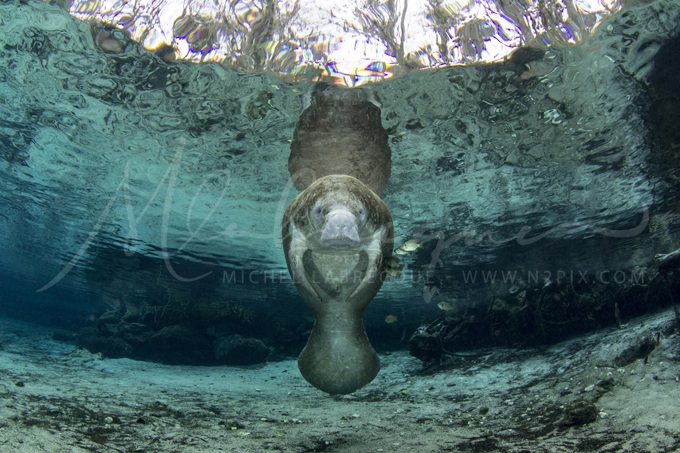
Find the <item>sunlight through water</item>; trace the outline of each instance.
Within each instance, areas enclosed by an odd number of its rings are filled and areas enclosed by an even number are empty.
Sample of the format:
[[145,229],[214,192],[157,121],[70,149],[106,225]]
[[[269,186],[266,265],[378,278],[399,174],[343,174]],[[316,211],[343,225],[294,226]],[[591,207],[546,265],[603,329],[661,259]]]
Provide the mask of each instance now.
[[[201,2],[186,0],[141,1],[125,2],[118,0],[74,0],[68,9],[74,16],[84,20],[106,24],[122,31],[129,38],[139,42],[148,49],[163,49],[165,56],[197,62],[213,61],[224,62],[237,70],[273,72],[292,82],[329,81],[350,86],[379,81],[406,70],[504,60],[519,46],[545,47],[562,44],[577,44],[591,36],[603,21],[623,8],[624,0],[509,1],[483,0],[357,0],[338,2],[321,2],[310,0],[256,0]],[[117,49],[114,36],[106,31],[99,42],[112,51]]]

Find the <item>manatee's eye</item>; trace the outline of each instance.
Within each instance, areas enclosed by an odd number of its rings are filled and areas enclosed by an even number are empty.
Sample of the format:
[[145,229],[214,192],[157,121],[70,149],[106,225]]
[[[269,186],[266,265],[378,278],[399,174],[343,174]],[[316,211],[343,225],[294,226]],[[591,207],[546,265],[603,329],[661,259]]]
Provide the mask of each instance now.
[[357,215],[362,222],[366,219],[366,212],[364,208],[362,207],[360,207],[357,212]]
[[317,221],[320,221],[322,218],[323,214],[323,210],[321,206],[315,206],[313,209],[311,214],[313,219]]

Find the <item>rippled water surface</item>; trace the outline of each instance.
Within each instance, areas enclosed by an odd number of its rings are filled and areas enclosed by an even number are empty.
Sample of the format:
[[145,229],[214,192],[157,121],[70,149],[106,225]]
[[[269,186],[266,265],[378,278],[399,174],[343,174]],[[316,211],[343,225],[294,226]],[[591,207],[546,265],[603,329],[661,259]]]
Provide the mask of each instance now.
[[[499,61],[506,57],[519,45],[542,47],[558,44],[575,44],[587,40],[603,21],[637,1],[607,0],[572,0],[548,2],[530,0],[510,2],[491,0],[352,0],[340,2],[319,2],[311,0],[245,0],[206,2],[175,0],[121,2],[105,0],[67,1],[68,9],[75,17],[95,22],[94,39],[106,51],[120,51],[124,46],[119,38],[124,35],[158,52],[165,59],[185,59],[198,62],[218,61],[240,70],[274,72],[289,81],[329,80],[352,85],[380,80],[413,68],[432,68],[455,64]],[[114,25],[119,31],[113,32],[100,24]]]
[[[150,297],[143,286],[154,282],[169,291],[200,277],[195,283],[275,312],[284,300],[298,299],[285,267],[280,234],[281,215],[296,194],[286,167],[295,124],[311,84],[286,84],[274,74],[240,73],[219,63],[171,61],[130,41],[121,49],[102,48],[95,38],[100,30],[74,18],[59,6],[35,2],[0,2],[0,272],[6,282],[19,282],[47,298],[67,289],[79,289],[85,304],[106,308],[118,299]],[[677,104],[660,101],[664,88],[657,51],[680,31],[680,4],[660,1],[627,9],[601,24],[594,36],[577,45],[562,44],[518,54],[506,62],[409,72],[368,87],[381,102],[382,119],[392,150],[392,176],[383,197],[395,220],[396,245],[416,237],[424,246],[402,259],[407,271],[385,284],[370,312],[377,323],[392,312],[402,319],[436,308],[434,302],[444,300],[470,302],[493,290],[493,285],[467,279],[470,271],[516,271],[524,278],[555,278],[560,271],[611,271],[649,263],[654,255],[678,249],[678,144],[662,123],[677,114]]]

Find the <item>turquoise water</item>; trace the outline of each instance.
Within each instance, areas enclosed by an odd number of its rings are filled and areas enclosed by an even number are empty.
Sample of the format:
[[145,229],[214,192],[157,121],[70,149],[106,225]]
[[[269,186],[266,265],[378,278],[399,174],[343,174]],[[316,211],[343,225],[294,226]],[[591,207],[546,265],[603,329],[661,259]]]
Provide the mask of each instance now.
[[[73,331],[91,349],[161,361],[215,363],[214,341],[235,334],[259,339],[278,354],[296,355],[306,340],[313,321],[290,280],[281,247],[280,224],[283,212],[298,192],[291,184],[286,165],[295,126],[311,85],[286,83],[272,74],[241,73],[216,63],[169,62],[131,41],[116,53],[99,47],[89,24],[74,19],[56,4],[3,2],[0,6],[0,305],[2,314]],[[679,249],[677,135],[669,124],[678,114],[678,88],[672,84],[672,58],[655,58],[660,49],[678,55],[669,42],[678,32],[680,10],[675,2],[657,2],[613,16],[592,38],[577,46],[558,46],[503,63],[411,72],[368,88],[378,100],[392,155],[392,175],[383,197],[394,218],[395,249],[409,239],[417,239],[422,247],[400,258],[406,269],[386,282],[366,313],[366,326],[373,343],[380,349],[404,349],[416,328],[441,316],[487,313],[499,297],[522,306],[514,295],[554,284],[584,313],[607,290],[612,294],[650,283],[658,274],[652,258]],[[172,338],[193,338],[190,349],[201,353],[176,356],[145,346],[149,336],[174,325],[188,328]],[[127,325],[115,348],[98,339],[87,342],[79,329],[122,324]],[[589,299],[574,299],[572,291],[590,293]],[[613,316],[588,328],[614,323]],[[630,309],[623,317],[645,311]],[[549,334],[539,341],[555,341]]]

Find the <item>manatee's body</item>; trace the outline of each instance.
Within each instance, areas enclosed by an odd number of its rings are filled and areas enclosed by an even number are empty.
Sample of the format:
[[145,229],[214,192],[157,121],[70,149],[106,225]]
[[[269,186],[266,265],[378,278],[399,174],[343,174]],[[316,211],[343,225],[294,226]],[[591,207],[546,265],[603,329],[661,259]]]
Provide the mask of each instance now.
[[301,373],[315,387],[332,394],[348,394],[370,382],[379,371],[379,361],[365,334],[362,317],[367,306],[382,285],[385,275],[384,261],[392,256],[393,240],[392,218],[388,209],[379,197],[365,185],[354,177],[343,175],[330,175],[313,182],[289,206],[284,216],[282,228],[283,246],[289,271],[298,290],[314,313],[315,323],[309,340],[298,361]]
[[388,135],[381,123],[380,109],[370,101],[362,90],[330,87],[322,91],[313,92],[310,104],[302,113],[296,126],[288,163],[288,169],[297,188],[303,190],[316,180],[324,176],[336,174],[349,175],[358,179],[380,196],[387,184],[391,171],[391,153],[388,143]]

